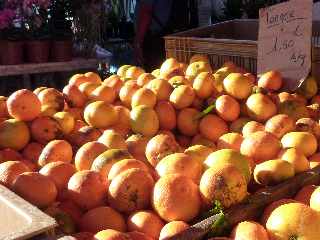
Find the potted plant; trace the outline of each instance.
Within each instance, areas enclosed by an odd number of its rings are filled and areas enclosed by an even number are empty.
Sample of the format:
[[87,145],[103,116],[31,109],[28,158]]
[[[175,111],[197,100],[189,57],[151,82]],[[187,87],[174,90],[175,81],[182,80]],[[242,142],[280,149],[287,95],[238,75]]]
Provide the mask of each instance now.
[[23,63],[23,38],[24,40],[23,30],[22,19],[19,6],[12,4],[7,4],[3,10],[0,10],[0,52],[1,52],[0,56],[0,60],[1,64],[6,65],[10,65],[19,64]]
[[50,12],[51,19],[50,20],[50,27],[52,35],[52,42],[51,53],[50,53],[52,61],[62,62],[63,61],[71,61],[72,59],[73,36],[71,19],[72,19],[74,13],[73,10],[73,0],[68,1],[54,0],[51,5]]
[[27,58],[28,62],[37,63],[48,62],[49,58],[50,39],[49,28],[49,12],[50,0],[23,0],[23,10],[24,14],[26,31],[28,39],[26,43],[26,48]]

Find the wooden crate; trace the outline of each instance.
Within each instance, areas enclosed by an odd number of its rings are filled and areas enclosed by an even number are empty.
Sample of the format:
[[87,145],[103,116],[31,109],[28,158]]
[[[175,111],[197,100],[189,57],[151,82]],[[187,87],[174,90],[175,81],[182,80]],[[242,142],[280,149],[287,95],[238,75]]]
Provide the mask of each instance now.
[[[251,72],[256,73],[257,65],[257,52],[258,46],[257,42],[258,36],[259,24],[258,20],[234,20],[182,32],[171,35],[165,37],[166,58],[174,57],[183,62],[188,63],[193,54],[205,54],[209,56],[211,64],[216,68],[221,67],[222,64],[227,61],[231,61]],[[320,22],[316,20],[313,24],[313,36],[312,40],[313,44],[312,53],[312,67],[313,75],[320,78]]]

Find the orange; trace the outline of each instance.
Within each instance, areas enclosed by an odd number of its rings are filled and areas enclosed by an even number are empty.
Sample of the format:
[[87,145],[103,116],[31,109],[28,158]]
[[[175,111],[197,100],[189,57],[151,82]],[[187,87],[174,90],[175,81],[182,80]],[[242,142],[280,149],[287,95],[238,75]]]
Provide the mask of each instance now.
[[154,239],[158,239],[160,234],[160,232],[164,225],[164,223],[160,218],[160,217],[153,212],[144,210],[145,211],[138,211],[134,213],[133,213],[128,217],[127,222],[128,230],[131,231],[138,231],[143,233],[153,238]]
[[191,57],[190,62],[191,63],[201,61],[208,62],[209,64],[209,59],[207,55],[201,54],[195,54]]
[[212,73],[206,72],[202,72],[194,79],[193,84],[193,89],[194,89],[197,96],[202,99],[205,99],[211,96],[215,90],[214,83],[214,75],[213,77]]
[[14,119],[10,119],[4,121],[0,123],[0,149],[5,148],[10,148],[16,150],[20,150],[24,148],[28,143],[30,139],[30,132],[28,127],[25,122]]
[[292,203],[298,202],[296,200],[292,199],[288,199],[284,198],[277,201],[275,201],[270,204],[265,208],[260,220],[261,224],[264,226],[266,226],[267,221],[273,211],[280,206],[285,204]]
[[141,161],[134,159],[124,159],[114,164],[111,168],[108,175],[108,180],[111,181],[117,176],[125,171],[129,169],[136,168],[149,172],[149,169],[146,164]]
[[86,83],[82,83],[79,87],[80,92],[84,93],[88,98],[94,90],[98,87],[100,86],[100,84],[88,82],[84,82]]
[[39,165],[42,166],[42,167],[51,162],[55,162],[60,161],[64,162],[69,163],[72,161],[73,151],[72,152],[72,147],[67,141],[63,140],[54,140],[50,142],[44,147],[44,148],[41,153],[38,160]]
[[37,95],[42,91],[48,88],[43,86],[41,87],[37,87],[39,88],[34,89],[33,93],[35,93]]
[[94,141],[93,142],[89,142],[80,147],[77,152],[75,156],[75,161],[74,163],[77,170],[77,171],[88,170],[90,169],[92,164],[96,157],[107,150],[108,149],[104,144]]
[[25,172],[29,172],[30,170],[25,164],[20,161],[7,161],[0,164],[0,183],[5,186],[9,188],[12,188],[13,184],[16,179],[20,174]]
[[91,168],[91,170],[99,172],[102,177],[107,179],[110,170],[115,163],[120,161],[124,159],[129,159],[133,157],[130,154],[127,150],[119,149],[109,149],[98,156],[93,162]]
[[172,221],[168,223],[161,229],[159,240],[164,240],[171,237],[175,236],[175,235],[180,233],[184,231],[190,227],[186,222],[180,221]]
[[177,121],[176,112],[172,104],[168,101],[158,101],[155,107],[155,110],[158,116],[160,129],[165,130],[171,130],[175,128],[177,123]]
[[310,165],[310,167],[311,169],[319,165],[320,165],[320,153],[317,153],[313,154],[313,155],[309,157]]
[[209,62],[205,61],[197,61],[188,65],[188,66],[185,73],[186,77],[192,82],[201,72],[208,72],[212,73],[213,71],[211,67]]
[[145,209],[150,205],[150,199],[154,184],[154,180],[150,174],[144,170],[137,168],[133,168],[125,171],[116,176],[112,181],[109,187],[108,196],[108,202],[111,207],[121,212],[130,213],[134,211]]
[[205,103],[204,99],[200,99],[200,98],[196,96],[191,106],[196,109],[200,111],[202,111],[205,107]]
[[84,126],[77,131],[73,133],[68,136],[68,141],[73,145],[79,148],[80,147],[86,143],[93,141],[97,141],[98,139],[102,134],[102,133],[99,129],[89,126]]
[[102,101],[96,101],[87,105],[84,111],[84,118],[86,122],[90,125],[94,127],[101,128],[106,128],[116,123],[118,118],[117,114],[113,106],[109,104]]
[[79,108],[83,107],[86,103],[87,99],[86,95],[79,90],[77,86],[73,85],[68,85],[63,88],[63,93],[66,99],[66,101],[69,107],[79,107]]
[[228,127],[226,123],[223,119],[216,115],[212,114],[209,114],[207,115],[201,119],[199,126],[199,130],[202,135],[210,140],[215,142],[224,134],[228,132]]
[[310,200],[313,193],[317,187],[318,186],[312,185],[307,185],[300,189],[300,191],[295,195],[294,200],[298,201],[299,202],[303,203],[307,205],[310,205]]
[[141,88],[140,87],[136,82],[137,81],[127,81],[120,90],[119,95],[119,97],[122,103],[125,107],[131,108],[131,103],[132,97],[137,90]]
[[186,149],[185,149],[184,153],[191,157],[191,158],[195,160],[201,165],[203,164],[203,163],[206,159],[213,151],[213,149],[209,147],[202,145],[195,145],[191,146]]
[[102,177],[99,173],[94,171],[85,170],[81,171],[75,173],[70,179],[68,183],[68,194],[69,198],[73,201],[80,207],[87,210],[92,209],[96,207],[104,205],[106,200],[106,194],[108,183],[106,179]]
[[67,112],[58,112],[54,114],[53,117],[58,123],[60,126],[61,130],[63,134],[67,134],[71,133],[74,128],[75,122],[75,120],[72,114]]
[[296,174],[297,173],[298,173],[306,171],[310,169],[310,164],[308,160],[304,154],[298,149],[294,148],[290,148],[283,150],[279,155],[279,157],[283,160],[287,161],[293,165]]
[[230,73],[223,81],[223,87],[226,93],[237,99],[246,99],[251,94],[253,86],[253,84],[250,78],[240,73]]
[[40,101],[42,105],[47,105],[51,107],[57,111],[62,111],[64,108],[64,98],[63,94],[59,91],[53,88],[46,88],[38,94],[38,98]]
[[220,168],[215,166],[211,167],[205,171],[201,178],[200,184],[199,186],[202,198],[207,207],[211,207],[213,202],[216,200],[220,201],[223,206],[227,208],[242,201],[247,195],[247,185],[246,180],[244,176],[237,167],[230,164],[227,164]]
[[246,106],[249,117],[257,121],[259,121],[263,122],[269,119],[277,113],[277,108],[276,106],[268,96],[261,93],[255,93],[257,94],[253,94],[247,99],[246,104]]
[[294,120],[287,115],[283,114],[279,114],[274,116],[267,121],[265,125],[265,130],[275,135],[276,137],[281,138],[282,138],[282,136],[289,132],[294,131],[295,127],[295,125]]
[[7,102],[6,104],[7,98],[3,96],[0,96],[0,118],[8,118],[9,116],[8,110],[7,107]]
[[173,90],[170,96],[170,101],[174,106],[177,109],[182,109],[190,106],[193,102],[195,98],[195,93],[194,89],[190,86],[186,85],[182,85],[180,86],[179,86]]
[[199,187],[189,178],[182,175],[176,174],[171,174],[162,177],[158,180],[154,187],[152,198],[152,203],[153,207],[160,217],[166,221],[184,221],[188,222],[195,218],[199,213],[201,204],[201,200],[199,192]]
[[146,158],[147,158],[149,163],[154,167],[156,167],[159,162],[165,157],[171,154],[175,153],[179,151],[179,146],[175,139],[168,135],[164,134],[160,134],[155,136],[147,143],[145,152]]
[[144,105],[141,105],[136,107],[131,110],[130,115],[131,123],[130,121],[132,131],[135,133],[141,134],[145,136],[150,136],[150,137],[155,135],[159,129],[159,120],[157,114],[153,109],[149,107]]
[[250,121],[248,122],[243,126],[242,130],[242,134],[244,138],[246,138],[250,136],[252,134],[259,131],[263,131],[265,130],[265,126],[261,123],[254,121]]
[[137,80],[140,75],[146,72],[142,69],[142,68],[134,66],[130,66],[132,67],[129,67],[125,74],[125,78],[128,79]]
[[270,133],[262,131],[258,131],[245,138],[241,145],[241,153],[246,156],[253,159],[256,163],[260,163],[265,161],[268,160],[276,158],[279,152],[281,147],[281,143],[280,142],[275,136]]
[[160,73],[160,76],[159,74],[158,78],[162,78],[163,79],[168,80],[175,76],[184,76],[185,74],[184,69],[181,68],[179,63],[179,67],[170,69],[170,70],[164,73]]
[[117,75],[122,78],[124,78],[126,74],[126,71],[132,66],[130,65],[122,65],[117,71]]
[[171,86],[175,88],[179,86],[180,85],[185,85],[189,83],[187,79],[183,76],[175,76],[171,78],[167,81],[171,84]]
[[143,162],[147,162],[147,159],[145,155],[147,143],[149,142],[150,138],[139,134],[133,134],[135,135],[131,135],[126,141],[127,148],[129,152],[134,158]]
[[129,235],[132,240],[154,240],[154,239],[143,233],[137,231],[134,231],[126,233]]
[[155,78],[160,77],[160,69],[159,68],[154,70],[150,73],[155,77]]
[[80,220],[80,227],[81,231],[88,232],[96,233],[103,230],[107,229],[111,229],[123,232],[127,231],[126,230],[126,224],[123,216],[115,210],[110,207],[98,207],[90,210],[83,215]]
[[85,78],[86,76],[88,80],[87,81],[95,83],[101,83],[101,81],[102,81],[100,77],[97,73],[93,72],[88,72],[84,74]]
[[79,86],[83,83],[87,82],[87,78],[83,75],[85,74],[76,74],[72,76],[69,80],[69,84],[72,85]]
[[119,93],[121,88],[123,85],[124,84],[120,77],[117,75],[111,75],[111,76],[104,80],[103,84],[109,87],[110,87],[115,91],[116,95],[117,97]]
[[200,121],[199,117],[200,113],[199,111],[193,108],[184,108],[178,113],[177,118],[177,127],[180,133],[181,133],[187,136],[194,136],[198,133],[199,129],[199,125]]
[[74,165],[64,162],[59,161],[55,162],[52,162],[47,164],[43,167],[40,169],[39,173],[45,176],[47,176],[54,182],[56,186],[58,191],[61,191],[67,187],[68,182],[71,177],[76,171]]
[[227,133],[223,135],[218,139],[217,144],[217,149],[233,149],[240,152],[241,145],[244,139],[242,135],[238,133],[236,133],[230,132],[232,133]]
[[151,90],[147,88],[144,87],[139,89],[133,94],[131,101],[131,107],[133,108],[142,105],[144,105],[153,109],[157,101],[157,98],[154,92]]
[[310,207],[315,210],[319,212],[320,212],[320,189],[318,186],[313,192],[310,198]]
[[313,134],[308,132],[289,132],[282,137],[281,141],[283,148],[296,148],[300,150],[306,157],[308,157],[312,155],[316,152],[318,144],[317,145],[317,140]]
[[72,134],[76,133],[78,131],[83,127],[87,127],[88,126],[84,121],[80,120],[76,120],[75,123],[75,125],[73,131],[70,133]]
[[200,134],[195,135],[192,139],[191,144],[192,145],[203,145],[212,149],[213,150],[217,149],[216,148],[216,146],[214,142],[206,138]]
[[171,174],[180,174],[185,176],[189,178],[195,182],[197,184],[199,183],[202,172],[202,163],[195,159],[184,153],[175,153],[169,155],[165,157],[157,164],[156,169],[157,172],[160,177]]
[[95,234],[94,238],[92,239],[101,240],[131,240],[128,234],[124,233],[115,230],[109,229],[105,229],[107,230],[103,230]]
[[34,119],[40,114],[41,108],[41,103],[38,98],[36,94],[33,93],[33,92],[26,89],[22,89],[15,92],[10,95],[6,102],[7,104],[7,108],[10,115],[14,118],[18,120],[26,121],[30,121]]
[[282,114],[285,114],[292,118],[295,122],[296,121],[301,118],[309,118],[310,116],[308,109],[306,106],[296,101],[290,100],[292,101],[285,101],[279,104],[278,108],[278,112]]
[[140,75],[137,80],[137,84],[142,87],[148,84],[151,80],[155,79],[155,76],[150,73],[144,73]]
[[2,163],[8,161],[19,161],[24,158],[22,156],[19,152],[9,148],[5,148],[5,149],[0,150],[0,163]]
[[32,137],[34,140],[40,143],[44,144],[52,140],[61,138],[62,136],[62,130],[60,126],[56,120],[50,117],[37,117],[32,123],[30,128]]
[[215,103],[215,109],[217,113],[223,120],[228,121],[234,121],[239,117],[240,113],[240,105],[237,101],[237,100],[232,97],[228,95],[223,95],[218,97]]
[[320,215],[316,211],[305,205],[300,203],[289,203],[281,206],[275,209],[271,214],[266,224],[266,228],[269,234],[269,238],[273,240],[292,239],[318,239],[320,232],[319,223],[320,219]]
[[192,139],[190,136],[187,136],[185,135],[180,134],[175,137],[179,145],[181,146],[182,150],[186,149],[189,145],[190,146]]
[[53,181],[49,177],[41,175],[40,173],[34,172],[25,172],[18,176],[13,184],[13,189],[16,193],[29,202],[34,205],[40,208],[48,207],[50,205],[55,201],[57,194],[57,189]]
[[180,67],[180,63],[176,60],[178,59],[173,58],[169,58],[165,60],[162,64],[160,68],[160,74],[163,74],[168,72],[173,69],[179,68]]
[[118,133],[113,130],[107,130],[103,132],[103,134],[99,137],[98,142],[99,142],[105,145],[107,148],[112,149],[127,149],[127,148],[124,137],[123,137]]
[[281,87],[283,82],[281,73],[277,71],[268,71],[270,72],[263,73],[260,77],[258,81],[258,86],[264,88],[268,90],[274,91],[278,91]]
[[116,124],[115,123],[112,127],[108,128],[111,129],[122,135],[124,137],[125,137],[129,134],[131,130],[130,123],[130,110],[127,108],[123,106],[115,106],[114,108],[117,113],[118,117]]
[[146,86],[149,89],[156,95],[158,101],[165,100],[169,100],[170,95],[173,90],[173,88],[169,82],[163,79],[158,78],[150,81]]
[[263,226],[256,222],[250,221],[245,221],[240,223],[232,230],[231,237],[235,240],[245,240],[243,239],[250,240],[269,240],[268,234],[266,230]]
[[107,103],[113,103],[115,100],[117,96],[115,91],[113,88],[103,84],[92,91],[89,97],[91,100],[96,101],[103,101]]
[[55,108],[49,105],[42,105],[41,108],[41,112],[39,116],[47,116],[51,117],[58,111]]

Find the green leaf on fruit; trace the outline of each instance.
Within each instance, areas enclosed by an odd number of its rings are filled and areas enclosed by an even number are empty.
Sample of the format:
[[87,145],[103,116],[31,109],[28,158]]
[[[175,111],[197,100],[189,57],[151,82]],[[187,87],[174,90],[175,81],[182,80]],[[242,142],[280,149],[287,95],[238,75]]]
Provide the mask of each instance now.
[[205,109],[196,116],[196,119],[200,119],[204,117],[214,110],[215,106],[215,103],[210,104],[206,109]]

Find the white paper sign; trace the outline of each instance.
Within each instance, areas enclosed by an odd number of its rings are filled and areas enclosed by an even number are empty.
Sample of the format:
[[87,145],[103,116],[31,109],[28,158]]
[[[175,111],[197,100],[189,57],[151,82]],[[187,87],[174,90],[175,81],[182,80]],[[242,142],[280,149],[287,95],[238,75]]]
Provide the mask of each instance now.
[[260,74],[272,70],[276,70],[281,72],[284,78],[284,89],[287,90],[294,91],[304,80],[309,74],[311,70],[311,54],[312,22],[312,14],[313,0],[291,0],[291,1],[271,6],[271,7],[260,9],[258,51],[258,61],[257,72]]

